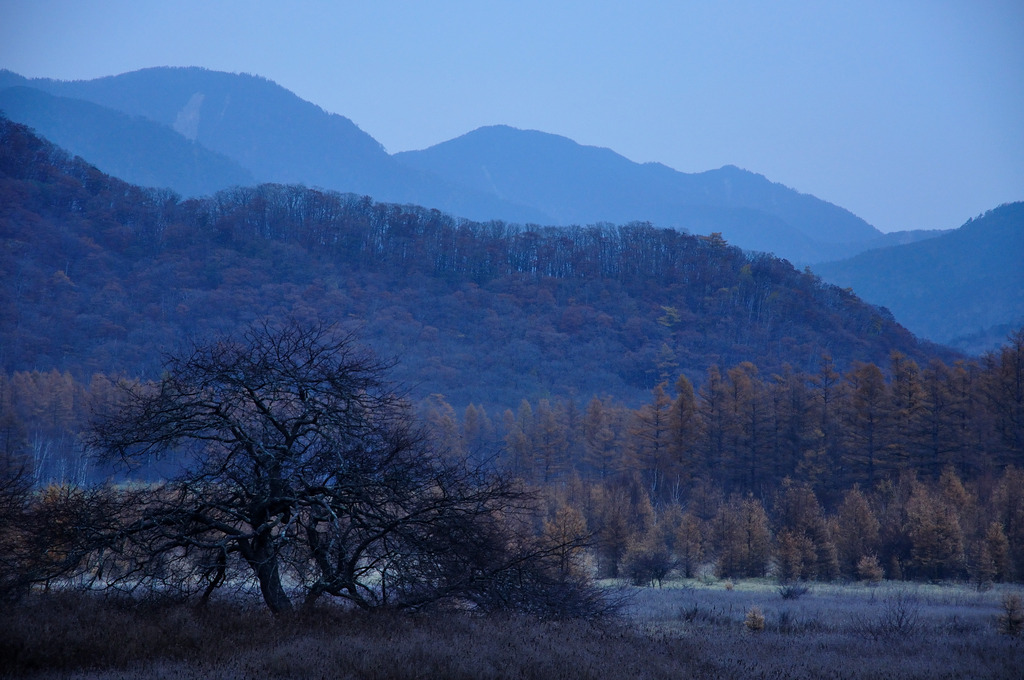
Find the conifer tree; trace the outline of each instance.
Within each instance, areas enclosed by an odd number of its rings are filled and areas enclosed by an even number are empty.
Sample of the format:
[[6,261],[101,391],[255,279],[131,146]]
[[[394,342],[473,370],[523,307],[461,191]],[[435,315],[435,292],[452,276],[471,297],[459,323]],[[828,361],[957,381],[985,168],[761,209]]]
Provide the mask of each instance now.
[[462,424],[462,435],[464,447],[468,454],[480,458],[488,458],[494,453],[495,441],[495,435],[494,426],[483,407],[471,403],[465,408]]
[[726,471],[731,461],[726,445],[727,432],[729,425],[727,415],[727,390],[718,367],[712,364],[707,370],[705,381],[699,390],[698,409],[703,427],[704,452],[703,457],[712,478],[721,488],[728,488]]
[[964,445],[958,425],[957,412],[957,397],[953,385],[953,371],[941,361],[933,361],[921,374],[923,397],[921,413],[921,455],[923,460],[929,462],[931,466],[945,466],[962,461],[962,449]]
[[562,505],[555,513],[553,517],[544,521],[544,535],[553,545],[557,546],[556,553],[560,573],[571,576],[576,576],[584,573],[583,555],[588,533],[586,521],[582,513],[576,508],[570,505]]
[[891,399],[881,370],[875,364],[860,364],[845,376],[852,390],[844,417],[845,445],[845,459],[850,479],[853,483],[862,482],[869,487],[873,486],[882,473],[895,467],[889,457],[891,441]]
[[701,520],[690,512],[686,512],[683,516],[676,530],[675,545],[675,552],[678,566],[686,578],[694,578],[706,555],[706,530]]
[[877,554],[878,550],[879,522],[871,508],[866,497],[857,485],[846,492],[837,512],[835,539],[841,574],[848,578],[858,578],[858,564],[863,557]]
[[942,500],[922,483],[917,483],[907,504],[907,532],[911,545],[909,565],[914,576],[929,579],[944,579],[958,577],[964,569],[964,537],[956,510]]
[[461,458],[465,456],[462,433],[456,419],[455,411],[442,394],[431,394],[424,407],[424,420],[441,450],[456,458]]
[[816,435],[818,431],[812,418],[813,401],[805,376],[796,373],[787,365],[781,375],[775,375],[770,386],[771,408],[771,436],[772,444],[770,457],[772,477],[777,480],[796,475],[815,486],[822,482],[826,470],[821,457]]
[[1009,566],[1014,580],[1024,579],[1024,470],[1009,465],[1005,470],[993,494],[991,505],[994,519],[1001,523],[1009,545]]
[[676,477],[675,485],[680,488],[687,488],[698,473],[703,471],[698,452],[698,439],[700,432],[696,400],[692,384],[684,375],[680,374],[675,384],[676,397],[672,402],[669,417],[669,440],[670,456]]
[[526,432],[522,429],[522,423],[510,409],[506,409],[503,415],[503,424],[505,432],[505,448],[509,466],[514,474],[527,481],[532,481],[534,459],[532,446]]
[[545,398],[538,402],[532,435],[532,441],[537,481],[545,485],[550,483],[564,471],[567,461],[568,447],[569,443],[567,431],[564,421]]
[[760,492],[770,465],[766,445],[768,431],[767,410],[763,384],[757,376],[757,369],[751,362],[745,362],[727,371],[728,385],[729,439],[736,464],[733,474],[737,487],[755,493]]
[[588,403],[583,419],[582,425],[585,469],[589,478],[602,482],[621,472],[621,455],[617,446],[617,438],[614,428],[615,413],[609,403],[595,397]]
[[941,466],[941,462],[926,455],[924,420],[925,412],[925,396],[918,365],[900,352],[894,350],[890,356],[890,390],[892,441],[888,454],[891,464],[899,467],[909,462],[921,474],[934,478]]
[[671,403],[663,383],[656,386],[652,393],[652,400],[633,413],[632,423],[629,432],[627,464],[630,469],[640,474],[647,486],[649,493],[657,499],[664,493],[665,480],[673,478],[675,473],[672,454],[671,419]]
[[1024,326],[1009,336],[1009,343],[1001,348],[999,352],[990,354],[984,358],[986,370],[983,388],[988,412],[994,416],[993,423],[997,441],[1002,450],[1001,463],[1013,463],[1021,460],[1024,455]]
[[1010,576],[1010,548],[1008,540],[1001,523],[994,521],[989,524],[984,537],[984,544],[987,554],[992,566],[992,577],[995,582],[1007,581]]
[[842,402],[848,393],[841,376],[835,369],[832,357],[826,354],[821,357],[821,362],[818,372],[811,378],[812,398],[812,408],[817,426],[811,433],[813,447],[804,459],[801,470],[813,485],[818,478],[832,491],[837,490],[842,478],[843,462],[841,458],[842,431],[841,420],[843,411]]
[[839,568],[836,547],[831,538],[823,511],[812,489],[804,484],[797,484],[787,479],[783,484],[776,510],[777,519],[780,530],[780,550],[785,543],[789,570],[785,578],[815,579],[830,580],[837,576]]
[[621,476],[596,488],[594,495],[594,519],[587,524],[593,526],[595,533],[595,545],[601,574],[615,578],[619,576],[623,558],[631,543],[647,533],[653,525],[654,511],[643,484],[636,477]]
[[760,501],[752,496],[742,497],[735,495],[728,502],[722,506],[715,521],[715,537],[717,556],[717,570],[720,577],[756,577],[763,576],[767,573],[771,551],[771,537],[768,518]]

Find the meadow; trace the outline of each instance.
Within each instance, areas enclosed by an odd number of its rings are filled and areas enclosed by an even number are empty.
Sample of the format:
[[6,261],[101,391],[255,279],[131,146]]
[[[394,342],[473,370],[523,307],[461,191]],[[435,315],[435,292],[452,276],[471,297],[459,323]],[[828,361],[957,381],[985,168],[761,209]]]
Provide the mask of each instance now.
[[73,593],[33,595],[0,615],[0,677],[109,679],[160,678],[510,678],[533,679],[578,678],[1019,678],[1024,664],[1024,637],[1000,632],[999,615],[1005,598],[1021,590],[1004,585],[981,591],[965,585],[883,583],[875,586],[817,584],[787,589],[767,580],[730,582],[710,580],[671,581],[661,588],[639,588],[605,581],[610,596],[624,598],[617,616],[601,621],[538,621],[524,617],[481,617],[467,612],[447,611],[408,615],[389,612],[364,613],[331,606],[276,620],[264,610],[226,601],[212,602],[204,609],[173,602],[139,602]]

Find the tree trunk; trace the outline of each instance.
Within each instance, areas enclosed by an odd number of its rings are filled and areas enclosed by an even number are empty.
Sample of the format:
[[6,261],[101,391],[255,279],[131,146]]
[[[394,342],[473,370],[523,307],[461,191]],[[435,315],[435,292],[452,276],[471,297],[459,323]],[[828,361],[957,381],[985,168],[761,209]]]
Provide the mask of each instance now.
[[[280,569],[277,557],[268,545],[257,545],[243,546],[242,555],[253,569],[260,585],[261,593],[267,606],[275,616],[291,613],[294,608],[281,583]],[[253,543],[263,543],[257,539]]]

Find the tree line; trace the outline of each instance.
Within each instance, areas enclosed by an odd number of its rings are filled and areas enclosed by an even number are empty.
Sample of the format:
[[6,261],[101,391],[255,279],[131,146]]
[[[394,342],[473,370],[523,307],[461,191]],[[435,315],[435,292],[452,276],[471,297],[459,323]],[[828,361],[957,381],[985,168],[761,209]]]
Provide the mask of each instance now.
[[443,441],[454,450],[470,453],[499,451],[515,472],[535,484],[550,485],[575,474],[585,481],[603,481],[623,473],[638,475],[653,501],[679,501],[698,480],[711,481],[725,492],[767,497],[787,479],[808,485],[829,502],[854,485],[869,489],[906,471],[932,481],[949,467],[964,479],[977,480],[1024,461],[1024,331],[1017,331],[1008,345],[976,362],[960,361],[950,366],[936,359],[923,369],[900,352],[893,352],[885,370],[871,363],[859,363],[841,374],[826,355],[814,374],[788,370],[763,376],[754,364],[745,362],[724,370],[712,365],[697,389],[685,375],[654,387],[649,401],[634,409],[607,397],[594,397],[582,405],[573,401],[527,400],[495,417],[471,403],[460,418],[439,394],[421,406]]
[[635,409],[595,396],[582,409],[573,402],[526,401],[494,420],[481,408],[470,404],[460,420],[439,395],[422,407],[437,436],[452,449],[465,452],[498,451],[511,470],[549,493],[551,523],[594,533],[594,565],[604,576],[630,576],[642,582],[663,578],[672,569],[693,577],[701,565],[713,564],[719,577],[776,576],[781,579],[926,579],[973,578],[980,584],[1024,577],[1024,329],[1013,334],[1008,345],[977,362],[931,363],[925,370],[897,351],[884,371],[873,364],[859,364],[840,375],[826,357],[813,375],[787,371],[763,378],[753,364],[744,363],[723,371],[714,366],[696,391],[686,376],[654,388],[650,401]]
[[[860,363],[841,375],[826,357],[814,374],[786,371],[763,378],[749,362],[722,371],[714,366],[696,390],[685,376],[655,387],[649,400],[635,409],[604,396],[578,406],[574,401],[526,400],[494,417],[473,403],[460,414],[439,394],[417,403],[414,407],[443,458],[499,467],[549,499],[543,531],[571,546],[557,556],[567,574],[582,567],[580,536],[592,535],[589,558],[599,573],[661,579],[674,567],[689,577],[709,563],[724,577],[774,574],[782,578],[976,578],[981,582],[1024,579],[1024,379],[1024,331],[1017,331],[1006,346],[978,362],[932,363],[925,369],[896,351],[885,369]],[[86,387],[64,373],[19,372],[0,381],[0,434],[6,460],[29,460],[35,488],[76,488],[109,473],[89,456],[86,438],[90,412],[109,412],[122,393],[112,380],[97,374]],[[156,479],[165,469],[150,460],[147,474]],[[127,383],[129,390],[143,389],[144,383]]]

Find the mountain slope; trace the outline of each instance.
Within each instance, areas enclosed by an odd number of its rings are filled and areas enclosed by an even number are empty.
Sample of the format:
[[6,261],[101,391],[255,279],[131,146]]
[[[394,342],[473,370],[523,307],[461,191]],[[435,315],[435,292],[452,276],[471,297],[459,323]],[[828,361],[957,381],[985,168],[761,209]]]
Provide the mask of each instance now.
[[[400,165],[371,137],[344,116],[328,113],[269,80],[246,74],[232,74],[197,68],[160,68],[148,69],[87,81],[28,80],[9,72],[0,73],[0,86],[24,85],[63,97],[79,99],[168,126],[184,137],[237,162],[261,182],[297,183],[372,196],[379,200],[416,203],[479,219],[498,217],[519,221],[545,221],[545,215],[527,207],[512,205],[483,194],[453,188],[435,176]],[[121,142],[114,136],[108,142],[114,146]]]
[[648,220],[663,226],[685,228],[698,234],[721,230],[729,241],[746,248],[769,251],[801,262],[852,249],[857,245],[882,236],[880,232],[847,211],[731,166],[698,174],[683,174],[660,164],[637,164],[607,149],[583,146],[563,137],[535,131],[524,131],[501,125],[483,128],[425,150],[399,153],[395,157],[411,166],[438,174],[453,183],[494,194],[511,201],[535,206],[562,224]]
[[270,81],[250,75],[224,73],[195,68],[152,68],[90,81],[63,82],[41,79],[27,80],[9,72],[0,72],[0,86],[24,85],[64,97],[82,99],[171,127],[185,137],[238,162],[259,181],[300,183],[373,196],[377,200],[416,203],[478,220],[497,219],[522,223],[569,225],[642,220],[704,234],[721,231],[731,243],[747,249],[776,253],[799,264],[836,258],[874,245],[882,234],[849,212],[732,166],[690,176],[658,164],[635,164],[609,150],[582,146],[562,137],[500,126],[481,129],[427,150],[391,155],[347,118],[328,113]]
[[1024,201],[1001,206],[951,232],[926,241],[865,252],[847,260],[817,265],[813,268],[826,280],[841,286],[849,286],[866,300],[887,307],[901,322],[918,335],[974,353],[991,349],[1005,341],[1007,333],[1024,322]]
[[[729,242],[747,249],[775,253],[799,264],[830,260],[890,242],[894,235],[885,235],[845,210],[732,166],[697,174],[680,173],[657,163],[638,165],[609,150],[582,146],[564,137],[500,126],[484,128],[426,150],[389,156],[379,144],[344,116],[330,114],[266,79],[194,68],[152,68],[90,81],[29,80],[8,71],[0,71],[0,88],[30,87],[62,98],[63,108],[46,129],[60,141],[63,128],[94,128],[95,112],[69,102],[77,98],[133,117],[120,125],[80,155],[123,178],[147,184],[162,182],[190,195],[199,189],[182,190],[180,176],[165,180],[159,155],[141,153],[118,165],[110,161],[125,154],[123,139],[139,135],[138,117],[162,125],[156,138],[131,145],[139,149],[167,146],[167,129],[172,129],[183,138],[239,163],[258,181],[298,183],[371,196],[378,200],[424,205],[475,220],[497,219],[521,223],[569,225],[644,220],[701,234],[723,233]],[[236,185],[237,175],[196,179],[201,187]],[[895,236],[904,240],[932,236],[924,233]]]
[[506,406],[524,397],[610,395],[635,404],[655,384],[684,372],[699,383],[709,366],[754,361],[768,376],[789,366],[813,371],[823,353],[831,353],[840,369],[860,360],[885,364],[893,348],[922,362],[952,353],[918,341],[886,313],[774,257],[746,254],[718,239],[692,236],[644,224],[580,229],[529,229],[457,220],[429,209],[376,203],[360,197],[279,185],[228,190],[208,199],[178,201],[164,192],[132,187],[66,155],[20,126],[0,117],[0,370],[65,369],[86,380],[95,371],[156,376],[161,354],[185,338],[232,330],[258,317],[315,316],[348,324],[383,355],[402,358],[396,375],[421,395],[444,393],[453,405],[477,403]]
[[234,161],[208,150],[197,142],[188,140],[169,127],[138,116],[132,116],[86,101],[54,96],[32,88],[21,86],[0,90],[0,109],[12,120],[28,125],[59,146],[86,159],[104,172],[141,186],[168,187],[186,196],[207,195],[231,186],[254,184],[253,176]]

